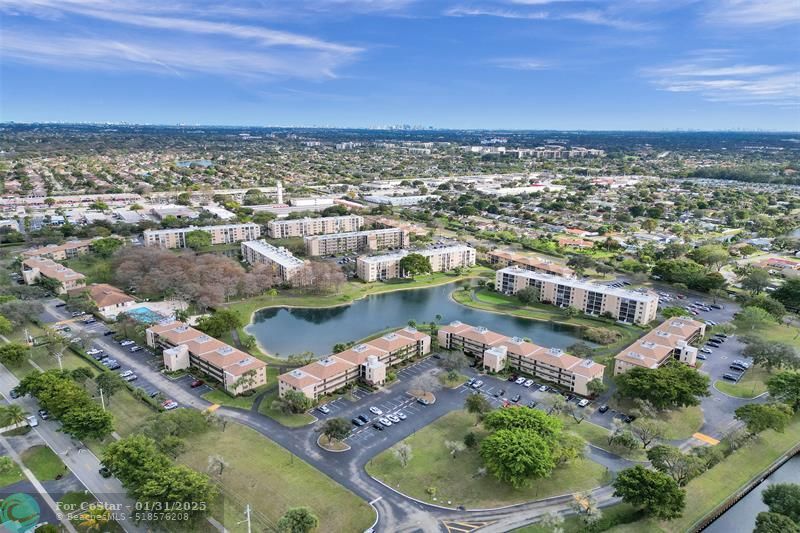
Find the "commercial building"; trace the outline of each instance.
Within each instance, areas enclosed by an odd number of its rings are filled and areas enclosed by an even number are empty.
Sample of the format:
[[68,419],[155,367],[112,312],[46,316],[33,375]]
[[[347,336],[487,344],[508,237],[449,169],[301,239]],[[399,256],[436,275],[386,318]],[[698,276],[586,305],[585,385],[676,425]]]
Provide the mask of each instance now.
[[362,256],[357,259],[356,266],[357,277],[367,282],[405,277],[407,273],[400,268],[400,260],[411,253],[416,253],[424,256],[429,259],[433,272],[440,272],[449,271],[461,267],[470,267],[475,265],[476,257],[476,249],[465,245],[448,246],[414,251],[402,250],[398,252],[374,256]]
[[257,240],[261,235],[261,230],[259,224],[249,223],[242,224],[227,224],[223,225],[180,228],[156,230],[144,230],[143,237],[145,246],[155,246],[163,248],[186,248],[186,234],[193,231],[203,231],[211,234],[211,245],[228,244],[243,241]]
[[60,285],[56,292],[59,294],[63,294],[70,290],[85,287],[85,276],[50,259],[36,256],[26,259],[22,263],[22,276],[26,284],[33,285],[42,277],[58,281]]
[[695,320],[682,317],[668,319],[619,353],[615,358],[614,374],[618,375],[636,367],[655,369],[672,360],[676,360],[691,366],[695,366],[698,349],[690,344],[704,337],[706,324]]
[[268,237],[277,239],[284,238],[312,236],[313,235],[353,232],[359,231],[362,228],[364,221],[363,217],[356,215],[347,215],[343,216],[276,220],[270,221],[267,226]]
[[513,266],[528,270],[556,275],[564,277],[574,277],[574,272],[571,268],[550,261],[501,250],[495,250],[487,253],[487,258],[490,264],[496,266],[503,268]]
[[591,315],[606,315],[621,322],[645,325],[655,319],[658,307],[659,296],[651,291],[637,291],[622,289],[575,279],[562,277],[528,270],[517,267],[507,267],[496,272],[495,289],[504,294],[512,295],[529,286],[535,290],[537,301],[563,307],[572,307]]
[[90,246],[94,239],[69,241],[63,244],[57,245],[49,245],[28,250],[21,254],[24,258],[37,257],[47,258],[56,261],[60,261],[73,258],[90,251]]
[[518,337],[509,337],[489,330],[483,327],[476,327],[456,321],[439,329],[438,340],[440,348],[462,351],[480,361],[484,369],[495,372],[510,368],[554,383],[567,390],[583,396],[589,395],[588,383],[594,380],[603,380],[605,366],[588,359],[582,359],[566,353],[558,348],[547,348],[539,346]]
[[123,313],[130,309],[136,300],[118,288],[108,284],[92,284],[85,287],[71,290],[70,295],[77,295],[85,292],[88,296],[95,304],[100,315],[107,320],[113,320],[121,313]]
[[167,320],[146,329],[146,341],[149,347],[162,349],[164,364],[169,371],[185,370],[189,368],[199,370],[207,377],[221,384],[228,393],[234,396],[266,384],[266,363],[242,351],[232,347],[195,329],[180,321]]
[[410,327],[406,327],[397,331],[386,334],[376,339],[355,346],[340,353],[334,354],[279,376],[279,393],[281,397],[289,391],[297,391],[314,400],[361,380],[372,386],[382,386],[385,382],[387,368],[413,357],[425,355],[430,352],[430,336]]
[[373,252],[378,250],[407,248],[411,242],[408,232],[399,228],[384,229],[332,234],[328,235],[320,235],[305,237],[306,254],[310,256],[331,255],[337,255],[352,252]]
[[243,259],[251,265],[263,264],[272,268],[282,281],[286,282],[290,281],[297,271],[305,265],[304,261],[293,256],[291,252],[282,247],[276,247],[262,240],[254,240],[241,243],[241,252]]
[[398,196],[373,195],[369,196],[365,196],[364,200],[372,204],[398,206],[410,206],[417,205],[431,199],[437,198],[437,195],[420,195]]

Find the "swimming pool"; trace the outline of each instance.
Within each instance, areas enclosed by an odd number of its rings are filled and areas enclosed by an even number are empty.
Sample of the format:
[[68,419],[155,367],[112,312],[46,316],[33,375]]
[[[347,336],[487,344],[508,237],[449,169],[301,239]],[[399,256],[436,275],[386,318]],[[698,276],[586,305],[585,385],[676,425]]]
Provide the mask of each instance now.
[[141,323],[150,325],[162,321],[167,317],[146,307],[138,307],[125,312],[129,316]]

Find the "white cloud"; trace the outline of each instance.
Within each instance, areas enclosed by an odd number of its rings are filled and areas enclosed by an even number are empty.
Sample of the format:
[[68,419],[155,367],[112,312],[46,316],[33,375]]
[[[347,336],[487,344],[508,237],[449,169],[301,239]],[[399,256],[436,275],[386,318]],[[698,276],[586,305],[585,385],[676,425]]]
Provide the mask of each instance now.
[[707,14],[707,19],[712,23],[737,26],[773,27],[800,23],[800,1],[796,0],[715,0]]
[[[643,70],[643,74],[659,89],[670,92],[697,93],[710,101],[765,105],[800,106],[800,70],[791,65],[743,64],[726,64],[720,59],[714,57],[698,60],[696,53],[692,61]],[[722,57],[726,57],[729,52],[723,51]]]
[[587,1],[547,0],[511,0],[504,2],[485,3],[475,6],[458,5],[451,7],[444,11],[444,16],[460,17],[479,16],[526,20],[547,20],[556,21],[571,20],[593,25],[610,27],[623,30],[645,30],[651,26],[645,23],[616,16],[614,4],[606,4]]
[[515,70],[543,70],[551,68],[551,65],[546,62],[533,58],[497,58],[495,59],[489,60],[489,64],[493,65],[500,68]]

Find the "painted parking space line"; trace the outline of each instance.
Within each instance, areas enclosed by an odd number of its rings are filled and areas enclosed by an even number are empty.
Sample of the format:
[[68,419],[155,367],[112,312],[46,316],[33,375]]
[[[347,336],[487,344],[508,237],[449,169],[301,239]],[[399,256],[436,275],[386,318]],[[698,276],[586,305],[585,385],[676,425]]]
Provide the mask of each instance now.
[[701,441],[705,442],[713,446],[717,445],[720,441],[719,440],[704,434],[697,432],[699,433],[694,433],[692,436],[697,439]]

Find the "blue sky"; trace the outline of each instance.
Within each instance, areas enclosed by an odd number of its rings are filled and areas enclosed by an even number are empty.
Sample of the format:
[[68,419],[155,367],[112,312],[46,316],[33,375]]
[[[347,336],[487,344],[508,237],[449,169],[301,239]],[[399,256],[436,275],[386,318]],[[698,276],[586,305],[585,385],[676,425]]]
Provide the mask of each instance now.
[[375,126],[404,123],[453,128],[543,129],[751,129],[800,130],[800,0],[215,0],[0,0],[0,121],[109,121],[113,122],[311,126]]

